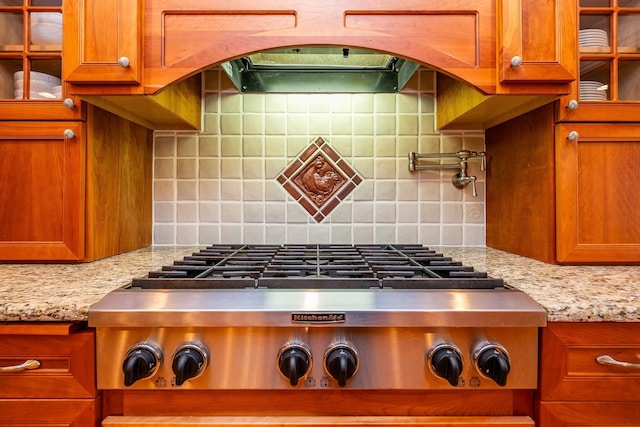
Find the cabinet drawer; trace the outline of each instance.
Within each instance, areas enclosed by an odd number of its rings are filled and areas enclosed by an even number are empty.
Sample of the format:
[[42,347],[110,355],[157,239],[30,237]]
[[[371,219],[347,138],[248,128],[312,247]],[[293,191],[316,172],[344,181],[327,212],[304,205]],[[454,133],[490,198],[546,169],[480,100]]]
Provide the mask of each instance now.
[[[640,323],[551,323],[543,330],[541,350],[540,395],[542,400],[601,401],[637,401],[640,394]],[[609,356],[609,363],[597,360],[601,356]],[[616,362],[625,362],[633,366],[623,365]]]
[[14,372],[0,372],[0,399],[22,399],[45,398],[68,399],[89,398],[93,399],[96,395],[94,335],[93,331],[82,331],[68,335],[44,335],[0,334],[0,367],[17,366],[32,358],[40,363],[40,367]]

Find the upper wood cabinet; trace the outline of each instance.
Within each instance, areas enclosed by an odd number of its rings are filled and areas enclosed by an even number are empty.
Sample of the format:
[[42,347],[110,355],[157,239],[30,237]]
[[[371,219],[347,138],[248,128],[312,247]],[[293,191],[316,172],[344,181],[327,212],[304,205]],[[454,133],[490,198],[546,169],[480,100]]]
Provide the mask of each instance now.
[[[576,0],[552,0],[548,1],[532,0],[520,0],[518,1],[496,1],[497,17],[498,66],[500,83],[505,85],[504,91],[509,93],[508,87],[516,83],[523,84],[527,83],[564,84],[574,81],[576,72],[575,54],[576,50],[575,30],[576,26]],[[539,92],[546,92],[543,88]]]
[[143,0],[65,0],[63,5],[64,23],[64,47],[65,55],[63,60],[64,80],[75,84],[90,83],[135,85],[141,83],[142,62]]
[[62,53],[63,27],[62,0],[0,0],[0,120],[76,120],[81,118],[82,112],[77,98],[70,97],[67,87],[62,80]]
[[587,122],[639,122],[640,88],[638,84],[640,77],[640,0],[581,0],[578,9],[579,22],[576,26],[576,37],[579,42],[577,54],[577,63],[579,67],[578,78],[571,86],[571,93],[561,98],[558,113],[558,121]]

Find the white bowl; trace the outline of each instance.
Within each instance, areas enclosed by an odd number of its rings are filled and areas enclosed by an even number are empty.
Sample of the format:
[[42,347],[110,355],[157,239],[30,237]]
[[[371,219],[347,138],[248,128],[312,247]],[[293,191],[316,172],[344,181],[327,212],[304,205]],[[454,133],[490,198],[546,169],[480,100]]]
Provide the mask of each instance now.
[[[32,79],[30,82],[30,91],[41,92],[48,92],[52,91],[52,86],[49,82],[40,80]],[[22,90],[24,86],[24,80],[15,80],[14,83],[14,90]]]
[[[29,99],[55,99],[55,95],[49,92],[41,92],[31,91],[29,97]],[[19,90],[14,90],[14,95],[15,99],[22,99],[23,95],[23,90],[21,89]]]
[[43,23],[32,23],[31,28],[31,45],[62,45],[62,25],[53,23],[41,22]]
[[[47,74],[41,72],[31,71],[29,75],[31,80],[37,80],[47,82],[50,86],[61,85],[61,79],[52,75]],[[24,75],[24,71],[19,71],[14,73],[14,82],[23,79]]]
[[31,23],[50,23],[55,24],[62,25],[62,12],[32,12],[31,15]]

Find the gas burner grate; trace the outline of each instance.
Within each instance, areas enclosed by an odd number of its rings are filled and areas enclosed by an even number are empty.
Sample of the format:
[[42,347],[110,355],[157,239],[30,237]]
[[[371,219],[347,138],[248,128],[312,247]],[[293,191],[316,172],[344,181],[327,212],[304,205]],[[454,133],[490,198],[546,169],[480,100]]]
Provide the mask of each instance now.
[[146,277],[133,280],[131,287],[147,289],[179,289],[198,288],[203,289],[234,288],[332,289],[383,288],[406,289],[488,289],[505,288],[502,279],[496,279],[421,245],[212,245],[160,269],[149,273]]

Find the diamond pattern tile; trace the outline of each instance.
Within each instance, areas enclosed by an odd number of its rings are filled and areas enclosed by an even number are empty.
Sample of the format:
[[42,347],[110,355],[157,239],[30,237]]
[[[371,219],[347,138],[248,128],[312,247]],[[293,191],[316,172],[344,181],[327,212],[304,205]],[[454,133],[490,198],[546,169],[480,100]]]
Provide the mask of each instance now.
[[278,181],[289,194],[303,207],[316,222],[322,222],[363,180],[357,173],[322,137],[318,137],[294,160],[284,170],[277,178]]

